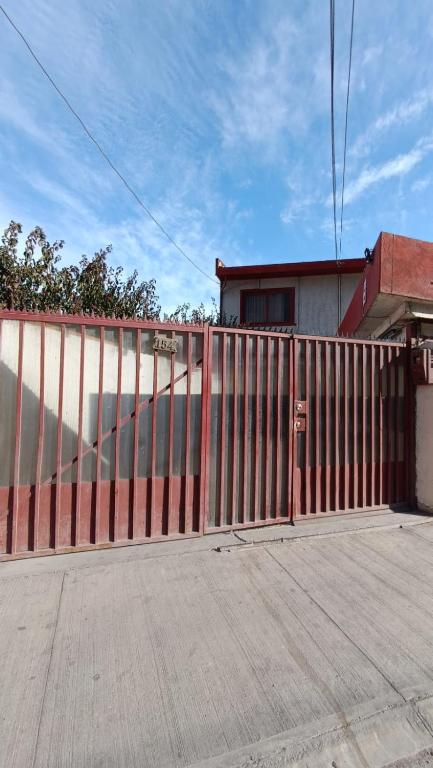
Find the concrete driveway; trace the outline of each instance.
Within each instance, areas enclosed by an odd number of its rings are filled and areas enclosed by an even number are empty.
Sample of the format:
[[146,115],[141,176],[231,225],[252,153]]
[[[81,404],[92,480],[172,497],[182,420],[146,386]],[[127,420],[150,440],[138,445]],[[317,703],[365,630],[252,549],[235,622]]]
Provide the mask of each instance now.
[[422,515],[387,512],[338,518],[176,542],[0,564],[0,768],[81,768],[191,766],[205,768],[308,766],[326,768],[433,765],[433,520]]

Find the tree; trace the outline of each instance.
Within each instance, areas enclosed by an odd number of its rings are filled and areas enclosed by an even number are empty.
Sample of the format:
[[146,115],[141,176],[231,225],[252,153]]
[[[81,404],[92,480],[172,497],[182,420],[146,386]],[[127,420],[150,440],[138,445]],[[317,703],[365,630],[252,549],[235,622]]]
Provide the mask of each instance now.
[[108,264],[108,257],[112,250],[111,244],[101,249],[90,258],[84,254],[77,265],[60,266],[61,252],[64,246],[64,240],[49,242],[43,230],[36,226],[27,236],[22,255],[19,254],[19,237],[22,233],[22,225],[12,220],[1,238],[0,253],[0,307],[9,309],[104,316],[119,318],[134,318],[167,321],[177,323],[208,323],[212,325],[236,325],[236,318],[223,317],[213,297],[210,311],[202,303],[194,309],[189,303],[183,303],[171,314],[161,314],[155,279],[139,282],[137,270],[127,277],[122,267],[113,267]]
[[2,236],[0,248],[0,306],[4,308],[32,311],[49,311],[72,314],[80,313],[122,318],[159,319],[161,310],[156,292],[156,283],[154,279],[139,282],[136,270],[127,278],[122,267],[115,268],[108,264],[107,258],[111,251],[111,245],[99,250],[91,259],[83,254],[78,265],[64,266],[59,265],[64,240],[49,243],[43,230],[36,226],[27,237],[22,255],[18,254],[19,238],[23,227],[12,220]]

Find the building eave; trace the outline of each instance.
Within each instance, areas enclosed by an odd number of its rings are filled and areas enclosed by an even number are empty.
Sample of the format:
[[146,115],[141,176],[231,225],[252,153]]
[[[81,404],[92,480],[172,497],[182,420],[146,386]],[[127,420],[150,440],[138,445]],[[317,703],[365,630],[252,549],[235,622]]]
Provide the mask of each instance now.
[[356,274],[364,272],[365,258],[358,259],[333,260],[271,264],[227,267],[220,260],[216,259],[216,276],[222,281],[275,278],[318,276],[340,274]]

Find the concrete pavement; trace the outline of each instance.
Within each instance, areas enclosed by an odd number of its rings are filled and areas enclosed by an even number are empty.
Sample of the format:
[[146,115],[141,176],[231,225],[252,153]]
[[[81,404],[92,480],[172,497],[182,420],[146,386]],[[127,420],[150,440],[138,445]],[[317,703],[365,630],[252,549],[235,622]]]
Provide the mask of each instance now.
[[433,765],[433,520],[424,515],[386,512],[334,518],[167,543],[3,563],[0,569],[0,768],[76,768],[192,766],[196,768],[356,767],[415,766]]

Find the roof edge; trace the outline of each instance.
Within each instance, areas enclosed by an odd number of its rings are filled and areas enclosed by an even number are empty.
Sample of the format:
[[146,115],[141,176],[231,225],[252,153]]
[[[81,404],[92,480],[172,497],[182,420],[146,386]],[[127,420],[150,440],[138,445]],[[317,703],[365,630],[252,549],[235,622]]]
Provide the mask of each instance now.
[[357,258],[359,259],[330,260],[326,260],[306,262],[297,262],[259,265],[239,266],[228,267],[219,259],[216,260],[216,269],[215,274],[221,280],[261,279],[265,278],[315,276],[338,274],[351,274],[363,272],[365,265],[365,258]]

